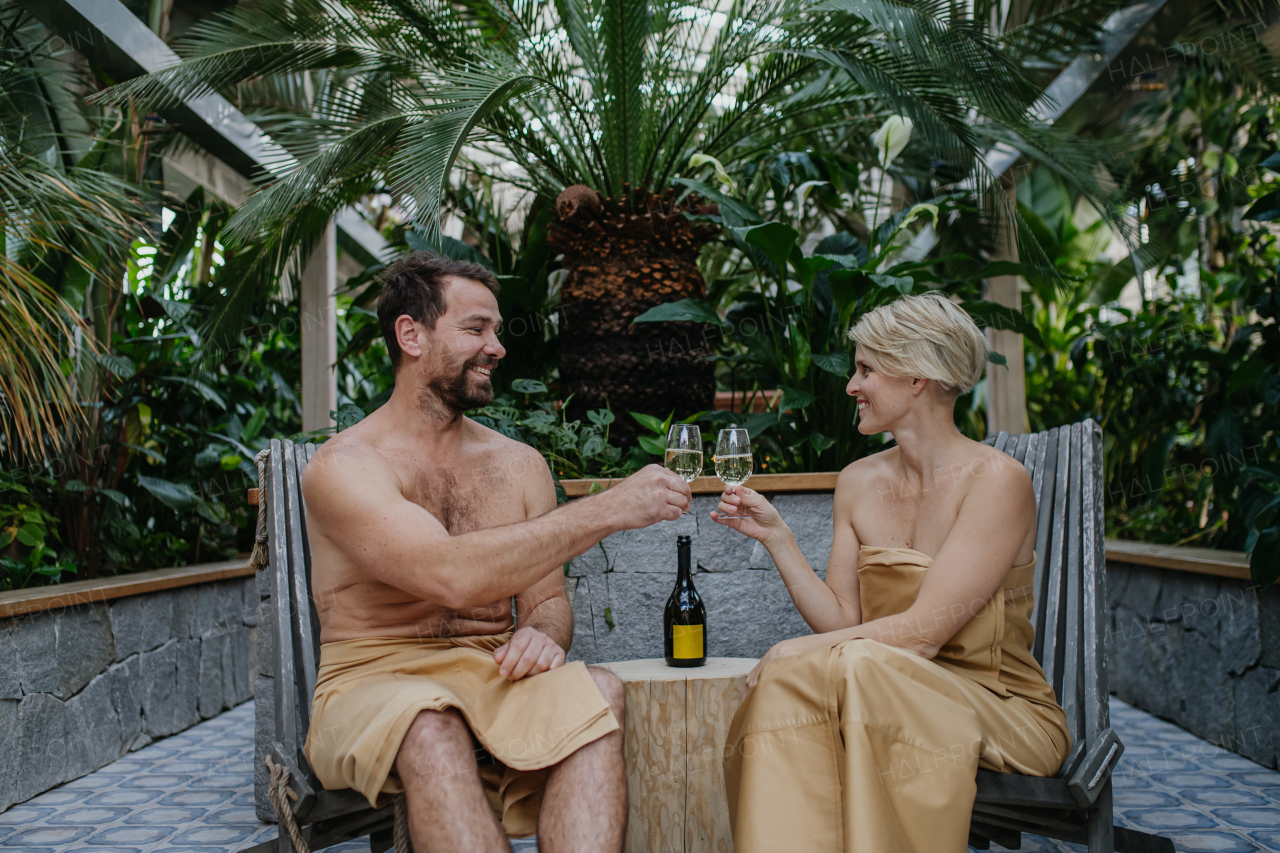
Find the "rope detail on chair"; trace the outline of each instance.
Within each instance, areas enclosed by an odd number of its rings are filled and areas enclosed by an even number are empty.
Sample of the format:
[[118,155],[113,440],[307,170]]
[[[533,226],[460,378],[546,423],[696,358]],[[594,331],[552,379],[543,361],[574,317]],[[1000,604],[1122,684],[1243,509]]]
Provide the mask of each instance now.
[[249,562],[250,566],[257,572],[267,567],[269,563],[266,503],[266,463],[270,453],[270,447],[257,452],[254,460],[258,474],[258,515],[254,546]]
[[280,825],[285,828],[297,853],[311,853],[308,844],[297,824],[289,804],[289,799],[297,800],[297,794],[287,787],[290,775],[285,768],[276,766],[269,754],[264,759],[270,773],[270,781],[267,793],[269,800],[276,811]]
[[414,853],[409,833],[407,810],[407,805],[404,792],[394,798],[394,808],[393,842],[395,853]]

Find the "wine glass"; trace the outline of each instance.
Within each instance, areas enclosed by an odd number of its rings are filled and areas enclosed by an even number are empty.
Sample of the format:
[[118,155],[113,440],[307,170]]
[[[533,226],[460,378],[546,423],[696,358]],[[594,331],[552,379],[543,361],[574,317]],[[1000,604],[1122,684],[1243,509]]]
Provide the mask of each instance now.
[[[728,486],[736,486],[746,482],[753,472],[753,462],[748,431],[741,428],[728,428],[720,430],[715,457],[715,467],[717,476]],[[718,518],[731,519],[743,519],[749,516],[722,515]]]
[[[665,467],[675,473],[687,482],[691,482],[702,473],[703,465],[703,454],[700,427],[692,424],[672,424],[668,434],[665,461]],[[686,510],[681,514],[693,515],[691,511]]]

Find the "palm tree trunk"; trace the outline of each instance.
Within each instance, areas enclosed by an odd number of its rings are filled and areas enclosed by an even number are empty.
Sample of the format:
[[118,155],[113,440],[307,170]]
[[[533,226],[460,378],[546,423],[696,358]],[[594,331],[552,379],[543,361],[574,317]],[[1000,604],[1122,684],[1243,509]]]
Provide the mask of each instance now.
[[642,190],[624,193],[624,199],[600,199],[596,193],[581,185],[565,189],[557,203],[560,221],[554,225],[547,243],[563,255],[562,266],[570,272],[562,287],[560,339],[560,393],[570,400],[569,419],[584,418],[586,410],[610,407],[618,418],[610,433],[625,440],[634,438],[641,429],[628,413],[634,411],[664,417],[674,409],[677,419],[714,407],[715,381],[713,356],[716,340],[712,329],[692,322],[631,324],[636,317],[662,302],[706,298],[705,282],[696,264],[700,248],[720,230],[712,223],[690,221],[685,215],[717,212],[692,196],[677,206],[670,191],[661,196]]

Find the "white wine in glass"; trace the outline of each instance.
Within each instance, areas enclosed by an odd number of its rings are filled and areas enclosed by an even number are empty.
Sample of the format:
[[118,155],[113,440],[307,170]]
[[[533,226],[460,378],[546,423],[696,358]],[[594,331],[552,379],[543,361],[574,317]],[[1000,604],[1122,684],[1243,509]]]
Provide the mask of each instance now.
[[[703,455],[700,429],[697,425],[687,424],[675,424],[670,427],[665,458],[665,467],[687,482],[691,482],[701,474],[703,467]],[[681,514],[693,514],[686,510]]]
[[[720,430],[715,458],[716,475],[728,486],[736,486],[746,482],[753,472],[753,461],[747,429],[732,428]],[[747,516],[722,516],[720,518],[733,519],[747,518]]]

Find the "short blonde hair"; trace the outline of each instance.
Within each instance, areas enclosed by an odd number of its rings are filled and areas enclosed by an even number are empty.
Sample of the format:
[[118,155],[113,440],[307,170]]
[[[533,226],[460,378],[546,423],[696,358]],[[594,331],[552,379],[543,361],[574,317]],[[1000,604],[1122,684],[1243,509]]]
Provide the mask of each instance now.
[[951,392],[961,394],[973,388],[982,377],[985,368],[987,348],[984,334],[969,315],[939,291],[905,296],[864,314],[847,335],[862,347],[875,368],[888,375],[903,378],[925,378],[934,380]]

